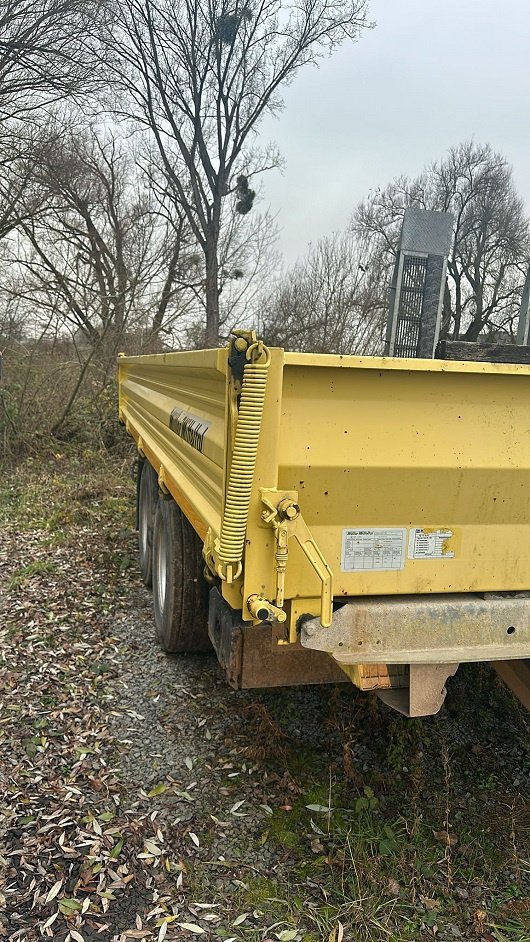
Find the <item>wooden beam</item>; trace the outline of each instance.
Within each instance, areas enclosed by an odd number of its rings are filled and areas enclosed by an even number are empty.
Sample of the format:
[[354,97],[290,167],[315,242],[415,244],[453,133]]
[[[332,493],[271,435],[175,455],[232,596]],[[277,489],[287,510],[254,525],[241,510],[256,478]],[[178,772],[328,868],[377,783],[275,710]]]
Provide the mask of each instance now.
[[528,710],[530,710],[530,660],[510,660],[489,662],[504,682],[512,691]]
[[439,342],[436,351],[436,358],[440,359],[464,361],[478,361],[498,363],[511,363],[530,364],[530,346],[521,346],[509,344],[474,343],[470,342],[445,340]]

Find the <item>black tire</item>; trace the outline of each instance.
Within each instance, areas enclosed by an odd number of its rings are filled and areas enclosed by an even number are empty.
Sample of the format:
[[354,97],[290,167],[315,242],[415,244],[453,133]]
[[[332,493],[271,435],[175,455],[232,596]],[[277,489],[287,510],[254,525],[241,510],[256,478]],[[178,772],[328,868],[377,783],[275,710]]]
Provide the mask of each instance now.
[[152,467],[147,461],[143,461],[139,470],[138,493],[138,534],[139,562],[142,578],[146,586],[151,587],[152,583],[152,566],[153,554],[152,550],[154,522],[158,501],[158,481],[156,473]]
[[203,574],[202,544],[190,523],[174,501],[160,496],[156,512],[153,535],[153,591],[154,613],[157,636],[162,648],[169,653],[194,653],[212,650],[208,634],[208,587]]

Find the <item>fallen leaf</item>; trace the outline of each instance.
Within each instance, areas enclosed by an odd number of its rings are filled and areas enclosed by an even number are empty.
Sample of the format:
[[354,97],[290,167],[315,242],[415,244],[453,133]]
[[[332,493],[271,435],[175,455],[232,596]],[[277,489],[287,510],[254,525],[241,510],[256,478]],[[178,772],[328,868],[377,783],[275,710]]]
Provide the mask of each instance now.
[[155,856],[159,856],[162,854],[162,850],[155,844],[149,840],[145,840],[144,845],[146,850],[150,855]]
[[159,783],[147,793],[147,797],[150,798],[155,797],[162,794],[168,790],[169,786],[164,783]]
[[235,812],[244,804],[246,799],[243,799],[238,801],[234,804],[230,810],[230,814]]
[[400,885],[398,881],[392,878],[388,882],[388,891],[391,895],[396,897],[400,895]]
[[420,896],[421,903],[425,908],[426,910],[431,911],[438,908],[438,902],[430,897]]
[[448,832],[444,830],[438,831],[433,831],[434,838],[446,846],[451,847],[455,846],[458,842],[458,837],[454,833]]
[[58,894],[63,884],[63,880],[59,879],[52,887],[48,893],[45,900],[45,905],[52,901]]
[[73,914],[73,913],[82,909],[82,903],[78,900],[74,898],[64,898],[59,901],[59,909],[63,914],[68,916]]
[[112,849],[110,853],[110,858],[114,860],[118,858],[120,854],[123,847],[124,841],[121,837],[117,842]]

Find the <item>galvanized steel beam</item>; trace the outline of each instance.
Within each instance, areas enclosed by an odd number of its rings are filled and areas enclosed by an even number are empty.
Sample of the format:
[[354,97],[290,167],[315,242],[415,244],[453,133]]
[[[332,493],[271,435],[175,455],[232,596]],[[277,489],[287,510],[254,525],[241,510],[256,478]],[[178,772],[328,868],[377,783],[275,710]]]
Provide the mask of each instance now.
[[329,652],[339,664],[370,663],[405,664],[456,664],[463,662],[513,659],[530,657],[530,599],[528,595],[487,597],[471,595],[444,595],[373,597],[352,599],[334,613],[330,629],[323,628],[317,618],[306,621],[301,628],[301,643],[305,647]]

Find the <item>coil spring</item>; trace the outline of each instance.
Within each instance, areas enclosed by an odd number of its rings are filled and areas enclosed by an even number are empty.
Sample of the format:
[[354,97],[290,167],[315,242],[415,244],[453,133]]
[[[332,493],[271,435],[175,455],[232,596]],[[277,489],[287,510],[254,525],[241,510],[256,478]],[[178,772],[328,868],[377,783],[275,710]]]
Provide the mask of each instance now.
[[[251,493],[255,468],[263,413],[270,356],[269,350],[264,346],[259,350],[266,355],[262,362],[247,362],[244,369],[237,425],[217,556],[218,561],[217,572],[222,579],[232,581],[240,574]],[[247,357],[252,356],[256,344],[247,351]]]

